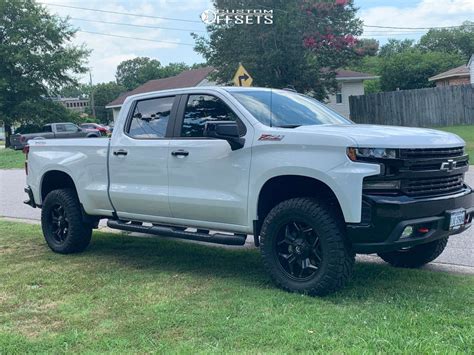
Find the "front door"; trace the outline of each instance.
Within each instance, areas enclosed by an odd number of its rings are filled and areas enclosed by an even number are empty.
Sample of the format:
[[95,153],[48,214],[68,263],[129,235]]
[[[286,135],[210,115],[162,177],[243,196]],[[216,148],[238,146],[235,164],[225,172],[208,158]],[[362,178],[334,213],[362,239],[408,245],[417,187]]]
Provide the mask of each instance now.
[[[247,224],[247,204],[249,173],[251,156],[250,147],[252,131],[247,130],[234,111],[219,97],[207,94],[191,94],[182,96],[180,107],[176,123],[175,138],[170,141],[170,153],[168,157],[169,175],[169,195],[171,212],[173,217],[193,221],[213,222],[244,226]],[[248,139],[243,149],[232,151],[228,141],[204,137],[204,124],[210,120],[230,120],[237,121],[241,127],[242,135]]]
[[170,217],[170,212],[168,198],[168,155],[170,141],[167,137],[170,127],[169,123],[174,115],[176,105],[174,96],[168,96],[137,101],[132,107],[131,112],[124,126],[124,134],[113,135],[109,155],[110,193],[110,199],[120,219],[134,219],[146,221],[154,221],[166,217]]

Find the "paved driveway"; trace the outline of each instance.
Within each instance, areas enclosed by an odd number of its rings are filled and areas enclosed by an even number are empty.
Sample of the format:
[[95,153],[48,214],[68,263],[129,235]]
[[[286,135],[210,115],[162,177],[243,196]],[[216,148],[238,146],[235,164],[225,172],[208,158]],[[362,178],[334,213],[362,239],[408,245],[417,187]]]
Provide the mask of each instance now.
[[[40,210],[32,208],[22,203],[26,199],[26,195],[23,191],[26,178],[23,170],[0,170],[0,216],[7,217],[40,220]],[[451,264],[474,267],[474,227],[465,232],[451,237],[448,246],[444,252],[436,261],[438,263]],[[466,175],[467,183],[474,187],[474,169]]]

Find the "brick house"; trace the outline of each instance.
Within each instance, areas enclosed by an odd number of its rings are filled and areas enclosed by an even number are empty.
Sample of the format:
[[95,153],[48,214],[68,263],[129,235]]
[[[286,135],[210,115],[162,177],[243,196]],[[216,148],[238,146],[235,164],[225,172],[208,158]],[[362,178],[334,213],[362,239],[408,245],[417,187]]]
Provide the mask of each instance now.
[[453,85],[465,85],[474,83],[474,53],[470,59],[468,63],[441,73],[427,79],[436,83],[436,87],[448,86]]

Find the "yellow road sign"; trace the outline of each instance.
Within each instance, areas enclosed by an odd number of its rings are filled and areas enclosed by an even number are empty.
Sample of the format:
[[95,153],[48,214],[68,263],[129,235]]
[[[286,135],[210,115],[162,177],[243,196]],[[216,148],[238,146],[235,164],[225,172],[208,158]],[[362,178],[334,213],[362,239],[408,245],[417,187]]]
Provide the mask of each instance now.
[[248,87],[252,85],[253,79],[243,66],[244,65],[240,64],[234,76],[233,81],[234,85],[237,86],[244,86]]

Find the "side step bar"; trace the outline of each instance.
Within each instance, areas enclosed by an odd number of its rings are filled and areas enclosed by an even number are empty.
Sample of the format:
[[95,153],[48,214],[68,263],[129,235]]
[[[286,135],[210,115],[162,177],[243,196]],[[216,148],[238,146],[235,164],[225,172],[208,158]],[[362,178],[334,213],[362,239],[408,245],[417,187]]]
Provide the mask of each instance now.
[[118,220],[108,220],[107,225],[109,228],[141,233],[165,236],[168,237],[205,242],[217,244],[230,245],[244,245],[246,240],[246,235],[231,235],[218,233],[210,234],[182,231],[171,228],[173,227],[161,226],[148,226],[128,224],[128,223]]

